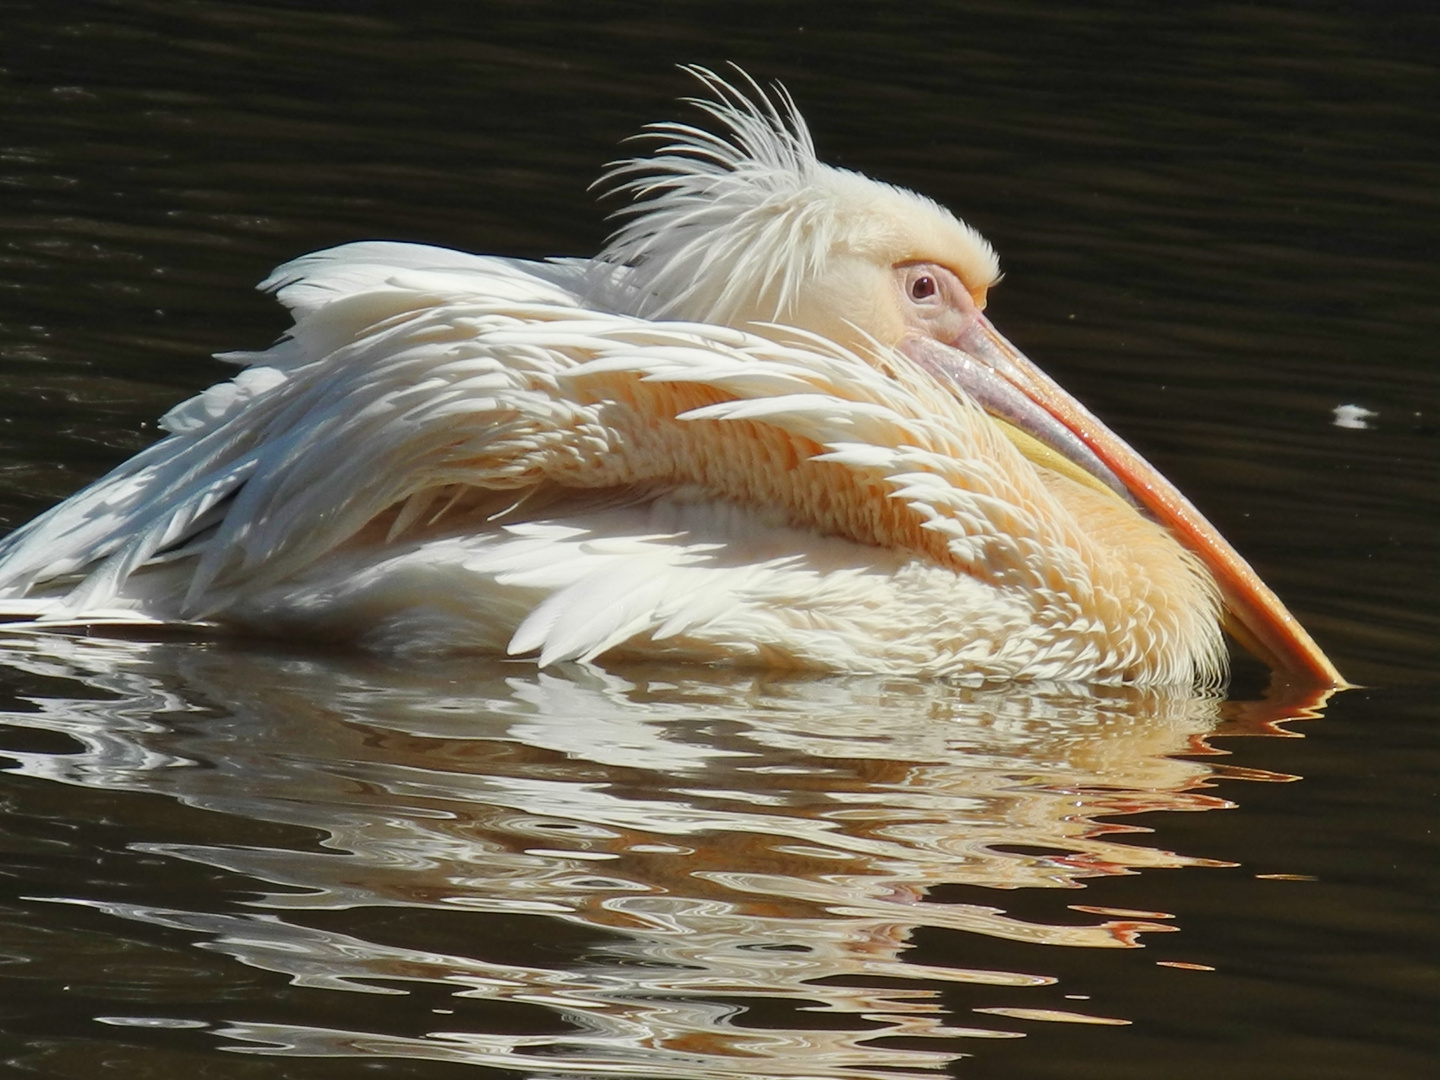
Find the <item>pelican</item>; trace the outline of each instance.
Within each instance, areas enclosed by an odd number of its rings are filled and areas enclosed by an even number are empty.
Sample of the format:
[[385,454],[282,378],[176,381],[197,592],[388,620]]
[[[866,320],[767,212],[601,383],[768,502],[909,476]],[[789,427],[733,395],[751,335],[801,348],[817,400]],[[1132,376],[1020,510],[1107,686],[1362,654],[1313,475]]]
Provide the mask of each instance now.
[[664,123],[646,128],[654,152],[612,164],[600,181],[633,201],[598,257],[534,262],[398,243],[358,242],[294,259],[261,283],[291,310],[294,328],[266,351],[224,354],[243,369],[163,417],[167,437],[0,542],[0,611],[26,629],[119,623],[174,624],[340,641],[403,654],[469,651],[559,661],[651,659],[975,679],[1214,684],[1226,670],[1221,627],[1291,680],[1339,686],[1339,672],[1239,555],[1166,480],[997,332],[981,311],[999,273],[995,252],[975,230],[928,198],[822,163],[788,91],[694,67],[704,124]]

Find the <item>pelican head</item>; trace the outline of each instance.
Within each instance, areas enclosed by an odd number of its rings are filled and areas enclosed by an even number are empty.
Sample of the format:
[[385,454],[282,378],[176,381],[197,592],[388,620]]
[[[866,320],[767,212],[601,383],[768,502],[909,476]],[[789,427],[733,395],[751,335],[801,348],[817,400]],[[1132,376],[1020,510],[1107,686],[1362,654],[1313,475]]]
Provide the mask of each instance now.
[[614,163],[600,181],[638,198],[598,259],[599,267],[623,267],[613,298],[624,311],[649,319],[673,319],[762,330],[771,323],[799,327],[834,342],[862,349],[872,344],[893,348],[906,333],[944,334],[956,317],[949,308],[964,295],[978,309],[1000,276],[994,249],[976,230],[927,197],[818,161],[808,129],[785,89],[777,86],[773,100],[751,81],[749,96],[705,68],[691,70],[715,94],[714,99],[687,99],[722,125],[730,139],[679,122],[650,125],[645,136],[663,142],[656,154]]

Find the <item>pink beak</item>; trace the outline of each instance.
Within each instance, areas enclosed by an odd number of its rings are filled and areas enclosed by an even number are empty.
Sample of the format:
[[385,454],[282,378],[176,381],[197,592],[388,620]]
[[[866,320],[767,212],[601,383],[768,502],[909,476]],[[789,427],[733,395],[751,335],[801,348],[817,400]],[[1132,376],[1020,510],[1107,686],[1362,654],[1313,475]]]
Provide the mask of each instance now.
[[1159,522],[1202,560],[1219,586],[1228,615],[1226,627],[1245,648],[1276,670],[1308,684],[1339,688],[1348,684],[1295,618],[1242,557],[1167,479],[997,332],[977,308],[969,313],[964,327],[948,345],[914,332],[900,342],[899,349],[927,371],[957,386],[988,411],[1041,441]]

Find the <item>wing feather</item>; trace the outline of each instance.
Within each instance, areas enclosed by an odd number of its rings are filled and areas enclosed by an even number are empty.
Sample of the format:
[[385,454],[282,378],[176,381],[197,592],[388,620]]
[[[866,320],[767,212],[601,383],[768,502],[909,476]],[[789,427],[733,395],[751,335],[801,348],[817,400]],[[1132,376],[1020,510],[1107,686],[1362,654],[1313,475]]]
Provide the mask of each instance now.
[[[294,329],[271,350],[243,357],[251,365],[229,382],[201,393],[166,416],[167,438],[0,543],[0,598],[63,585],[69,596],[53,607],[57,617],[116,604],[133,576],[148,565],[192,557],[175,615],[196,620],[217,613],[244,591],[266,587],[317,563],[390,511],[377,543],[396,543],[438,504],[443,515],[464,489],[521,492],[555,480],[578,487],[644,482],[687,483],[664,454],[664,431],[707,420],[749,420],[830,446],[903,434],[910,443],[932,438],[935,426],[920,421],[929,406],[859,357],[802,338],[786,344],[718,326],[654,322],[590,311],[556,282],[584,277],[578,268],[546,266],[532,276],[524,264],[413,245],[355,244],[295,260],[266,281],[297,314]],[[641,385],[677,388],[669,415],[638,416],[633,401]],[[621,422],[646,428],[658,459],[641,463]]]

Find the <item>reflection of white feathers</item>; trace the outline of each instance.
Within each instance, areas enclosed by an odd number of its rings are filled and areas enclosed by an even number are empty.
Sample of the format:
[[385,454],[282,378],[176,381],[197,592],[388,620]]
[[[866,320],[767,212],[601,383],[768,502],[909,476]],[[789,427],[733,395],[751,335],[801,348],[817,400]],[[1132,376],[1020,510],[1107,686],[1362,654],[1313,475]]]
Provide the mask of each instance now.
[[[291,1055],[435,1060],[567,1076],[885,1078],[943,1075],[947,1062],[991,1021],[955,1011],[945,987],[1054,1005],[1057,946],[1118,951],[1167,928],[1161,921],[1077,909],[1089,880],[1208,863],[1112,823],[1117,812],[1160,826],[1169,812],[1225,808],[1212,785],[1229,771],[1198,752],[1219,718],[1217,701],[1174,688],[1144,690],[972,689],[908,679],[792,679],[651,665],[627,675],[580,669],[558,675],[471,658],[390,666],[360,657],[49,637],[19,643],[0,658],[10,683],[42,683],[46,697],[0,719],[35,736],[6,744],[36,799],[114,808],[129,859],[115,859],[106,893],[139,893],[160,866],[194,884],[139,904],[63,891],[47,916],[56,933],[90,937],[106,923],[136,951],[150,943],[175,950],[174,971],[217,970],[234,981],[276,971],[298,986],[361,993],[411,991],[408,1034],[395,1035],[394,1008],[368,1014],[349,999],[317,1003],[299,1022],[231,1023],[213,1031],[230,1048]],[[539,1023],[463,1026],[431,1009],[447,1003],[458,1009],[514,1005]],[[767,1001],[765,1030],[736,1016]],[[957,965],[956,955],[980,950],[986,960]]]
[[536,654],[542,663],[601,656],[658,656],[836,670],[1140,682],[1211,679],[1222,663],[1213,584],[1159,525],[1032,464],[971,401],[907,361],[852,304],[837,305],[837,283],[923,258],[943,261],[977,297],[997,276],[993,251],[968,227],[927,199],[819,163],[789,100],[748,99],[710,74],[699,73],[716,98],[702,104],[722,133],[666,124],[657,156],[614,166],[609,180],[646,197],[599,259],[532,263],[394,243],[358,243],[306,256],[282,267],[265,283],[295,315],[290,335],[265,352],[230,354],[246,370],[171,411],[162,422],[170,436],[0,543],[0,611],[46,623],[162,620],[351,639],[396,651],[476,650]]

